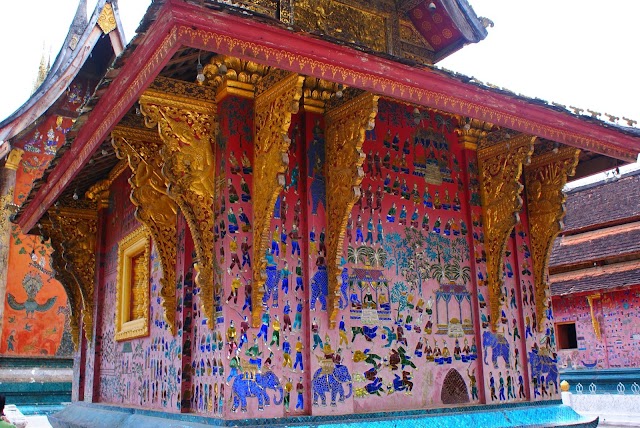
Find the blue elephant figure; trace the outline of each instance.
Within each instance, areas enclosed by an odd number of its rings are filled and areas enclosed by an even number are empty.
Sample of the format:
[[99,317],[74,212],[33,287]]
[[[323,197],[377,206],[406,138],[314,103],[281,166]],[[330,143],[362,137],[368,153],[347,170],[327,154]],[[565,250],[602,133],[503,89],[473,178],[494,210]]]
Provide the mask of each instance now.
[[322,306],[322,311],[326,310],[327,305],[328,285],[328,276],[326,266],[319,266],[317,271],[312,278],[311,283],[311,293],[310,306],[311,310],[315,310],[316,305],[316,301],[319,299]]
[[264,287],[264,293],[263,297],[262,302],[264,306],[268,306],[269,300],[271,298],[273,298],[273,307],[278,307],[278,284],[280,280],[280,272],[275,265],[268,265],[266,268],[266,276],[267,276]]
[[283,399],[283,388],[277,376],[273,372],[269,371],[262,374],[256,374],[255,379],[245,378],[245,374],[241,374],[235,377],[232,387],[232,392],[233,402],[232,411],[237,411],[239,406],[243,412],[247,412],[247,397],[258,397],[258,410],[264,410],[264,406],[270,406],[270,399],[266,389],[272,389],[279,392],[279,399],[274,394],[274,404],[278,405],[282,403]]
[[531,366],[531,370],[532,376],[539,379],[541,375],[546,374],[545,378],[545,385],[548,390],[549,383],[553,383],[557,394],[558,390],[558,375],[557,360],[548,355],[540,355],[538,350],[534,350],[528,353]]
[[[331,392],[331,406],[336,406],[336,398],[341,402],[351,397],[352,393],[352,379],[347,367],[338,363],[332,369],[322,368],[318,369],[315,373],[312,380],[313,400],[313,405],[317,405],[320,398],[322,406],[326,406],[326,394]],[[344,388],[342,383],[347,382],[349,390],[345,396]]]
[[498,368],[497,361],[499,357],[503,358],[507,366],[510,367],[510,346],[504,335],[494,334],[486,330],[483,334],[483,348],[485,349],[484,360],[484,365],[488,364],[486,359],[488,348],[492,348],[492,360],[494,368]]

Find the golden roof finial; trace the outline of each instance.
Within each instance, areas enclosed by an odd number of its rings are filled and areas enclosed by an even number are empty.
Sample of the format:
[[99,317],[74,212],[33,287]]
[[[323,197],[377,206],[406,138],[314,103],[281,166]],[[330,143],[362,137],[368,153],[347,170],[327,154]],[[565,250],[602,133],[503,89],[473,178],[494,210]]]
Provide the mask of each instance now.
[[45,62],[45,45],[43,42],[43,48],[39,67],[37,76],[32,89],[32,95],[37,90],[44,81],[50,69],[50,57],[49,61]]

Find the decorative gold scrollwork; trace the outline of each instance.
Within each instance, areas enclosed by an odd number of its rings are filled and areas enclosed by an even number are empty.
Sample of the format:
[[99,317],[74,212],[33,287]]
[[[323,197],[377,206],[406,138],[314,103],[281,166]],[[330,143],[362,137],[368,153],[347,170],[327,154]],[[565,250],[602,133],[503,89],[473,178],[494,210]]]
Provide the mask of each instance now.
[[[168,183],[167,195],[175,201],[184,215],[194,240],[197,262],[195,266],[197,272],[196,281],[201,291],[200,297],[203,310],[211,328],[215,327],[216,288],[213,282],[214,257],[213,253],[214,237],[213,231],[214,217],[214,180],[215,166],[214,143],[217,130],[216,106],[214,102],[190,98],[147,89],[140,98],[140,106],[147,128],[157,127],[161,139],[164,143],[160,151],[160,156],[164,164],[162,174]],[[194,86],[193,91],[197,91],[198,85],[188,84]]]
[[253,306],[252,319],[254,327],[259,327],[262,314],[262,300],[264,293],[266,262],[265,256],[268,247],[270,226],[275,202],[284,185],[284,177],[288,164],[288,152],[290,141],[288,134],[292,114],[297,113],[302,92],[303,76],[275,69],[258,84],[255,102],[254,136],[255,134],[253,203],[254,223],[253,239],[254,245],[254,260],[252,296]]
[[177,251],[177,230],[176,226],[178,206],[172,198],[167,194],[168,183],[162,172],[164,162],[161,156],[162,143],[157,134],[149,131],[126,128],[116,128],[112,133],[112,144],[119,159],[126,159],[132,172],[129,182],[131,186],[131,200],[136,207],[135,217],[147,227],[153,239],[159,257],[163,275],[160,280],[161,286],[160,294],[163,300],[164,316],[171,333],[175,335],[176,293],[176,284],[175,267]]
[[459,136],[459,141],[463,148],[464,149],[477,150],[479,141],[486,137],[488,132],[493,128],[493,124],[468,117],[457,116],[459,127],[456,128],[456,132]]
[[536,311],[538,326],[542,324],[548,304],[548,264],[552,246],[555,238],[560,231],[562,226],[561,222],[565,215],[564,204],[566,198],[562,190],[567,181],[567,177],[574,175],[580,150],[575,148],[565,147],[558,150],[549,151],[533,158],[530,165],[525,168],[525,180],[530,237],[532,250],[535,290]]
[[224,55],[219,55],[212,58],[207,65],[204,66],[203,71],[205,78],[204,85],[213,87],[216,91],[216,99],[220,100],[227,95],[234,95],[246,98],[253,98],[255,94],[255,85],[269,72],[270,67],[251,61]]
[[328,296],[328,304],[330,328],[334,328],[337,318],[340,287],[340,263],[345,232],[348,216],[360,195],[360,184],[365,176],[362,167],[365,156],[361,149],[365,138],[365,131],[374,128],[379,96],[368,93],[363,93],[328,111],[325,116],[326,124],[326,159],[325,172],[327,179],[327,216],[328,220],[327,241]]
[[51,208],[48,212],[48,220],[43,219],[41,223],[44,236],[50,239],[54,251],[52,256],[56,277],[65,288],[70,302],[72,337],[77,348],[79,341],[79,317],[81,312],[86,339],[91,342],[93,335],[93,302],[96,260],[95,256],[97,249],[97,213],[92,210],[84,210],[69,208]]
[[502,276],[504,255],[507,241],[513,228],[518,221],[518,214],[522,208],[522,200],[520,194],[523,187],[519,182],[523,168],[523,164],[528,164],[534,148],[535,137],[524,135],[519,135],[478,150],[478,161],[480,173],[483,214],[487,260],[487,277],[489,289],[491,316],[490,320],[492,328],[495,332],[500,315],[500,309],[503,281]]

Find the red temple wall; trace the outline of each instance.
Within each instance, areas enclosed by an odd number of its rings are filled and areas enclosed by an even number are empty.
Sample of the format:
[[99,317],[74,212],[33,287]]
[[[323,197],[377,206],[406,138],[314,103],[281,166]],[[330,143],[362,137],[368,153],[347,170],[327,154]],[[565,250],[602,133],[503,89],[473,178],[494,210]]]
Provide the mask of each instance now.
[[577,349],[558,349],[560,367],[584,367],[609,368],[640,367],[640,327],[637,322],[640,311],[640,285],[633,285],[623,290],[601,291],[601,298],[593,300],[594,304],[594,313],[600,325],[601,339],[597,338],[592,322],[590,308],[587,298],[591,293],[586,293],[564,296],[553,296],[554,320],[556,324],[574,322],[577,336]]

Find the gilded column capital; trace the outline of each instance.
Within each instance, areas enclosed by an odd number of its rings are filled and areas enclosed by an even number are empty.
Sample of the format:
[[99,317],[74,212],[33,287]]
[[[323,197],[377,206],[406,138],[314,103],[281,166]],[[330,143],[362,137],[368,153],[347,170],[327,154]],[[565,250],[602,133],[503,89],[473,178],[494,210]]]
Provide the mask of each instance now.
[[164,318],[172,334],[176,333],[175,325],[176,303],[176,281],[175,266],[177,254],[177,219],[178,205],[168,194],[168,181],[162,174],[164,163],[161,154],[163,144],[156,132],[149,136],[135,130],[117,127],[112,133],[112,144],[118,157],[125,160],[132,172],[129,182],[131,186],[131,201],[136,206],[135,217],[146,226],[155,244],[162,270],[161,286],[160,293],[164,310]]
[[79,318],[81,313],[86,339],[91,342],[93,335],[93,303],[96,261],[98,220],[96,211],[83,209],[51,207],[48,211],[48,218],[41,222],[43,235],[51,240],[53,251],[52,258],[57,277],[65,288],[69,297],[71,312],[72,336],[77,349],[79,336]]
[[562,228],[562,220],[565,215],[564,203],[566,198],[562,190],[569,176],[574,176],[580,150],[575,148],[565,146],[559,149],[550,150],[533,157],[531,164],[524,168],[530,239],[532,248],[535,291],[536,312],[538,325],[542,325],[546,311],[549,305],[548,265],[552,246],[555,238]]
[[503,281],[502,276],[504,255],[507,241],[513,228],[519,219],[519,213],[522,208],[522,199],[520,195],[523,187],[520,183],[520,179],[524,165],[528,164],[534,149],[535,136],[521,135],[510,137],[478,149],[478,163],[481,186],[480,187],[482,202],[487,261],[487,278],[491,313],[490,318],[492,329],[496,330],[500,314]]
[[303,89],[303,107],[304,111],[321,114],[325,113],[325,104],[334,97],[337,92],[340,96],[344,90],[342,85],[337,83],[314,77],[308,76],[304,78]]
[[245,60],[235,57],[224,55],[217,55],[210,60],[203,68],[203,73],[205,77],[203,84],[214,88],[216,92],[216,103],[228,95],[233,95],[250,99],[254,98],[256,84],[270,71],[270,67],[249,60]]
[[297,113],[302,92],[303,76],[278,70],[274,70],[259,83],[256,92],[254,115],[254,160],[253,201],[254,224],[253,231],[254,260],[252,296],[253,308],[252,317],[253,327],[259,327],[262,314],[262,304],[267,265],[266,256],[268,248],[270,227],[273,216],[273,207],[284,186],[284,175],[288,166],[288,152],[290,141],[288,134],[292,114]]
[[[196,282],[200,288],[200,299],[203,311],[211,328],[215,326],[217,298],[213,275],[215,261],[214,254],[214,210],[215,138],[217,131],[216,105],[213,101],[196,97],[189,97],[182,94],[197,93],[202,91],[198,85],[182,82],[180,88],[183,88],[179,94],[174,94],[151,89],[144,92],[140,99],[140,106],[147,128],[157,128],[162,144],[158,154],[164,163],[161,171],[168,184],[166,194],[177,204],[184,215],[194,240],[196,255]],[[171,210],[167,200],[162,200],[167,216]],[[156,171],[156,165],[149,169]],[[162,191],[158,184],[158,194]]]
[[24,153],[24,150],[17,148],[13,148],[9,153],[5,164],[5,168],[15,171],[18,169],[21,160]]
[[338,307],[341,279],[340,262],[348,217],[361,193],[360,185],[364,177],[362,166],[366,155],[361,151],[366,131],[374,128],[379,96],[353,90],[348,91],[358,93],[355,97],[345,96],[346,100],[332,108],[325,114],[326,134],[326,157],[325,174],[327,178],[327,250],[328,290],[328,307],[330,328],[334,328],[338,313]]
[[493,127],[493,124],[468,117],[458,117],[459,127],[455,129],[459,137],[459,143],[462,145],[463,149],[477,150],[479,142],[486,137]]

